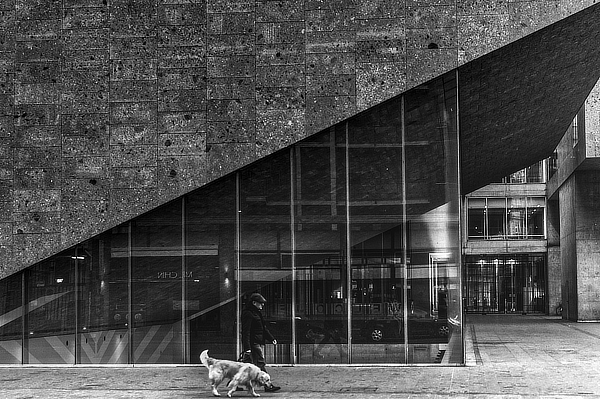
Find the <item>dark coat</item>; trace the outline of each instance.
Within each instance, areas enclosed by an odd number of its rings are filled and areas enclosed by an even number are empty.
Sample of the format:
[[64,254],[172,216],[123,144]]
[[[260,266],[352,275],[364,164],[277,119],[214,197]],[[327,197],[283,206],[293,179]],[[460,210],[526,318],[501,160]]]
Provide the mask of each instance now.
[[267,342],[271,342],[275,339],[267,328],[260,310],[251,303],[249,303],[243,311],[241,315],[242,331],[242,343],[244,351],[250,350],[252,344],[258,344],[263,345]]

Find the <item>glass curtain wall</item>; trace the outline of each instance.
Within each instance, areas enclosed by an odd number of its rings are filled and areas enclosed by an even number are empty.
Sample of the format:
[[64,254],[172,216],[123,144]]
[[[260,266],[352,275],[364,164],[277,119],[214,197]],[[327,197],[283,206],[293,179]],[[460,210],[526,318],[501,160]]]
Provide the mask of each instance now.
[[459,215],[456,80],[454,71],[336,125],[193,192],[82,243],[0,282],[0,351],[2,364],[170,364],[199,363],[199,353],[206,348],[216,358],[236,359],[241,348],[239,317],[251,293],[260,292],[267,300],[263,313],[268,327],[279,342],[266,347],[268,364],[371,364],[462,363]]

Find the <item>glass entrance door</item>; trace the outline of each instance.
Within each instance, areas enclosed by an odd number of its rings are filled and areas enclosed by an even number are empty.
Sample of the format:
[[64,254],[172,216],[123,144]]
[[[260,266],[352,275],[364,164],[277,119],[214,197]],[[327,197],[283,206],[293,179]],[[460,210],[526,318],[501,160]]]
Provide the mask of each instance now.
[[467,312],[478,313],[516,313],[545,312],[545,288],[546,284],[545,269],[545,257],[541,255],[525,255],[501,256],[467,256],[466,263],[465,305]]

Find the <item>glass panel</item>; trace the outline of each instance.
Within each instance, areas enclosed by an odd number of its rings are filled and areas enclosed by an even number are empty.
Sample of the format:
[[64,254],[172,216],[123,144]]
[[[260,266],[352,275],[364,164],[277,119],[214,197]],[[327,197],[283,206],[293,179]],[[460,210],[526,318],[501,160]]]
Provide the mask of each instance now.
[[53,257],[30,268],[26,271],[27,291],[27,300],[25,324],[26,339],[25,364],[75,364],[75,292],[74,253],[69,250]]
[[402,134],[401,97],[381,105],[348,122],[349,139],[350,236],[352,245],[352,277],[351,282],[352,317],[352,363],[405,363],[405,356],[402,311],[404,281],[403,277],[402,246],[403,197],[402,188]]
[[236,188],[235,177],[231,176],[187,195],[185,199],[186,225],[186,240],[185,257],[186,269],[185,288],[186,292],[185,311],[186,328],[189,344],[188,362],[199,363],[199,354],[206,349],[210,349],[210,355],[217,358],[232,359],[237,358],[236,337],[237,314],[236,309],[236,291],[237,287],[235,246],[236,234],[235,224],[236,216]]
[[345,149],[342,144],[336,147],[336,134],[344,143],[345,127],[337,127],[316,135],[295,147],[295,161],[296,175],[294,184],[295,198],[294,211],[295,223],[296,307],[295,333],[297,345],[296,355],[298,363],[348,363],[347,341],[348,337],[348,280],[346,252],[345,177]]
[[22,291],[22,274],[18,273],[1,280],[0,281],[0,364],[22,364],[22,332],[23,322]]
[[527,234],[528,238],[544,238],[545,234],[545,197],[527,197],[527,219],[526,223],[527,227]]
[[488,207],[487,211],[488,219],[488,234],[489,238],[494,239],[501,239],[505,238],[506,226],[506,200],[503,198],[498,199],[490,198],[488,201]]
[[182,332],[182,282],[185,278],[182,266],[183,253],[182,248],[182,228],[181,201],[175,201],[137,218],[131,222],[131,238],[132,242],[131,255],[132,294],[131,315],[126,320],[132,323],[133,364],[183,363]]
[[77,363],[86,364],[127,364],[129,360],[128,317],[128,223],[114,228],[110,231],[83,243],[76,248],[76,261],[78,262],[79,278],[78,302],[79,310],[78,334],[79,346]]
[[240,171],[240,271],[242,306],[253,306],[247,299],[253,291],[261,293],[267,301],[261,312],[269,330],[279,344],[273,347],[268,340],[265,349],[266,363],[292,363],[292,298],[291,229],[290,158],[287,150]]
[[407,232],[409,262],[407,272],[407,297],[405,322],[409,345],[407,353],[409,363],[457,363],[462,361],[460,270],[458,166],[456,111],[456,83],[454,74],[450,73],[412,90],[405,94],[405,140]]
[[468,208],[468,238],[473,239],[484,238],[484,231],[485,217],[486,213],[485,209],[478,209]]
[[544,182],[543,175],[543,167],[544,161],[540,161],[526,169],[527,181],[527,183],[542,183]]
[[508,204],[507,214],[508,226],[508,232],[509,238],[515,238],[519,239],[524,238],[526,229],[525,226],[526,217],[525,206],[525,197],[517,197],[515,198],[507,198]]
[[508,183],[512,183],[521,184],[526,182],[526,169],[522,169],[508,176]]

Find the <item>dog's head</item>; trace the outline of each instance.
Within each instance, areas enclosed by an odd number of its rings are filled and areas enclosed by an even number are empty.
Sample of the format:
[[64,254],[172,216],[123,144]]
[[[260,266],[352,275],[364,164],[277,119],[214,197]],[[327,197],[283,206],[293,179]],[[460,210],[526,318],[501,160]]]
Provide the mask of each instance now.
[[256,380],[260,385],[265,386],[270,386],[271,384],[270,375],[267,373],[263,371],[260,371],[256,379]]

